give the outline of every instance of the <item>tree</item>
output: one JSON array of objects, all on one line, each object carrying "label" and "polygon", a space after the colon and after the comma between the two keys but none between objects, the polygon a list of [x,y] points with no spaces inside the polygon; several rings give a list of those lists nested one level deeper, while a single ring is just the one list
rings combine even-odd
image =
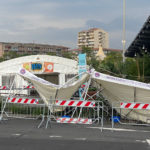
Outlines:
[{"label": "tree", "polygon": [[3,58],[5,60],[7,60],[15,58],[20,57],[19,53],[18,55],[17,52],[13,51],[9,51],[9,52],[4,53]]},{"label": "tree", "polygon": [[68,52],[65,51],[63,52],[62,53],[62,57],[70,59],[75,59],[76,55],[71,52],[67,51]]},{"label": "tree", "polygon": [[149,70],[150,66],[150,54],[148,53],[143,52],[141,55],[137,55],[137,57],[135,57],[136,63],[137,63],[138,73],[138,80],[145,82],[150,82],[150,68]]},{"label": "tree", "polygon": [[124,73],[127,79],[138,80],[138,70],[137,63],[136,59],[132,58],[126,58],[126,60],[124,64]]},{"label": "tree", "polygon": [[92,48],[86,47],[82,47],[82,53],[86,53],[87,63],[88,65],[94,68],[98,71],[100,61],[98,60],[97,59],[94,53],[94,50]]},{"label": "tree", "polygon": [[82,53],[86,53],[87,58],[90,58],[93,54],[93,50],[89,47],[87,47],[83,46],[81,50],[82,50]]},{"label": "tree", "polygon": [[99,65],[101,71],[105,72],[107,70],[108,72],[106,73],[111,72],[113,73],[121,76],[122,75],[124,70],[123,71],[123,66],[122,57],[121,53],[113,52],[112,52],[108,54],[102,62],[101,60],[100,67]]},{"label": "tree", "polygon": [[56,56],[56,52],[48,52],[47,55]]}]

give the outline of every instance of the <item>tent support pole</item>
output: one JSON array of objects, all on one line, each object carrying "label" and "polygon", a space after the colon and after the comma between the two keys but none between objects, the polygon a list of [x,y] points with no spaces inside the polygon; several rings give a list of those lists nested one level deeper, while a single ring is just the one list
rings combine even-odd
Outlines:
[{"label": "tent support pole", "polygon": [[136,87],[134,87],[134,102],[136,102]]}]

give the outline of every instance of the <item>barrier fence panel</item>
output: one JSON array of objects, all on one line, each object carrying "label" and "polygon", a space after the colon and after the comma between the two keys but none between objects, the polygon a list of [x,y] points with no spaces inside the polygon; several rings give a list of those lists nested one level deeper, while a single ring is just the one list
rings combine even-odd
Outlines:
[{"label": "barrier fence panel", "polygon": [[[5,74],[7,75],[2,75],[3,81],[0,87],[0,93],[2,98],[1,105],[1,110],[0,121],[3,120],[3,116],[5,117],[20,118],[33,119],[39,117],[37,116],[42,116],[44,115],[45,111],[45,104],[41,103],[42,101],[37,98],[29,97],[29,94],[30,90],[34,89],[34,86],[29,83],[15,74]],[[41,117],[43,118],[45,117]]]},{"label": "barrier fence panel", "polygon": [[49,106],[50,114],[47,121],[46,127],[47,129],[48,123],[49,122],[54,120],[58,123],[65,123],[82,124],[87,124],[100,123],[101,121],[101,127],[103,127],[103,103],[100,101],[89,101],[83,100],[85,101],[77,100],[51,100]]},{"label": "barrier fence panel", "polygon": [[[121,115],[122,111],[121,112],[122,108],[124,110],[132,110],[130,111],[129,112],[129,113],[133,110],[140,110],[138,111],[143,110],[150,110],[150,103],[146,103],[134,102],[116,102],[112,104],[112,116],[111,121],[112,119],[112,131],[114,127],[114,123],[117,122],[121,124],[132,125],[144,125],[149,126],[149,124],[146,124],[142,123],[144,124],[134,123],[125,123],[121,122],[119,117],[115,116],[114,115],[114,109],[120,109],[120,117],[122,114]],[[117,121],[114,121],[115,120]]]},{"label": "barrier fence panel", "polygon": [[[85,100],[90,82],[90,80],[88,83],[86,89],[84,86],[84,91],[82,94],[83,100],[50,100],[50,104],[46,108],[45,104],[41,103],[43,101],[41,101],[37,98],[28,97],[29,90],[35,89],[34,88],[34,86],[26,82],[17,75],[15,74],[11,74],[13,75],[6,74],[6,78],[4,75],[4,79],[7,81],[0,85],[0,93],[3,98],[2,102],[1,103],[1,113],[0,120],[3,120],[4,116],[5,117],[28,119],[35,119],[39,117],[40,116],[42,116],[42,120],[38,127],[40,127],[44,121],[45,115],[47,115],[48,113],[46,127],[47,127],[49,122],[54,120],[58,123],[65,123],[84,124],[101,123],[101,127],[103,127],[103,103],[100,101],[89,100]],[[7,83],[8,79],[8,77],[10,78],[11,76],[11,82]],[[67,83],[73,82],[73,78],[72,80]]]},{"label": "barrier fence panel", "polygon": [[[67,100],[51,100],[49,105],[48,108],[45,106],[39,98],[19,97],[15,97],[9,96],[11,97],[4,98],[1,105],[1,110],[5,110],[3,112],[2,118],[10,118],[31,119],[36,119],[40,117],[43,118],[38,126],[38,129],[44,123],[45,117],[46,116],[47,116],[46,129],[50,121],[54,121],[58,123],[65,123],[82,124],[86,124],[101,123],[101,129],[102,131],[103,123],[103,103],[100,101],[95,101]],[[4,107],[5,104],[5,109]]]},{"label": "barrier fence panel", "polygon": [[40,117],[42,117],[43,120],[45,118],[43,118],[46,112],[45,113],[46,106],[45,108],[45,104],[41,103],[42,101],[38,98],[33,98],[29,97],[31,98],[25,97],[8,97],[7,103],[6,100],[6,98],[3,99],[1,105],[1,109],[3,109],[3,105],[6,103],[3,117],[13,118],[32,119],[36,119]]}]

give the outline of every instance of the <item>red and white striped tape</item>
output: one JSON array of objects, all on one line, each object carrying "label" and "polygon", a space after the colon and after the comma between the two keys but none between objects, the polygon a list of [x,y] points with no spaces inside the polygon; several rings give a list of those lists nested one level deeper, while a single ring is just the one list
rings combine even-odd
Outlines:
[{"label": "red and white striped tape", "polygon": [[[6,86],[0,86],[0,90],[10,90],[10,88]],[[34,86],[29,85],[27,86],[23,86],[24,89],[34,89]]]},{"label": "red and white striped tape", "polygon": [[34,86],[28,85],[29,86],[24,86],[25,89],[34,89]]},{"label": "red and white striped tape", "polygon": [[0,86],[0,90],[5,90],[9,88],[6,86]]},{"label": "red and white striped tape", "polygon": [[92,124],[92,119],[84,118],[57,118],[57,123],[68,123],[81,124]]},{"label": "red and white striped tape", "polygon": [[86,85],[84,84],[80,86],[82,87],[80,88],[85,88]]},{"label": "red and white striped tape", "polygon": [[38,104],[39,102],[38,101],[40,100],[36,99],[26,98],[21,98],[12,97],[8,98],[8,103],[13,103],[26,104]]},{"label": "red and white striped tape", "polygon": [[121,104],[120,102],[120,108],[133,109],[150,109],[150,104],[146,104],[136,103],[126,103],[122,102]]},{"label": "red and white striped tape", "polygon": [[71,100],[66,101],[68,100],[56,100],[56,103],[54,103],[58,106],[66,106],[79,107],[95,107],[95,102],[93,101],[85,101]]}]

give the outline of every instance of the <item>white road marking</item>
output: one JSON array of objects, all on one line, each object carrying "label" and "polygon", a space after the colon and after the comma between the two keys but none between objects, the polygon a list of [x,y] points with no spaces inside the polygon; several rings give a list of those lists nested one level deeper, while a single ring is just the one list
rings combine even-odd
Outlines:
[{"label": "white road marking", "polygon": [[63,136],[55,135],[52,135],[48,137],[52,138],[61,138]]},{"label": "white road marking", "polygon": [[[104,127],[101,129],[106,130],[110,130],[113,131],[111,130],[118,131],[123,131],[136,132],[134,131],[139,132],[150,132],[150,131],[140,130],[127,129],[119,128],[112,128],[114,129],[110,128],[104,128]],[[92,129],[96,128],[94,129],[100,129],[102,128],[100,127],[86,127],[89,128],[94,128]]]},{"label": "white road marking", "polygon": [[[103,126],[103,130],[108,130],[121,131],[131,131],[129,132],[133,131],[132,132],[137,130],[128,129],[116,128],[111,129],[113,128],[104,128]],[[87,127],[90,128],[101,129],[101,127]]]},{"label": "white road marking", "polygon": [[150,139],[146,139],[146,141],[148,144],[149,146],[150,144]]},{"label": "white road marking", "polygon": [[136,142],[146,143],[146,141],[144,140],[136,140]]},{"label": "white road marking", "polygon": [[75,138],[75,140],[80,140],[85,141],[87,139],[85,138]]},{"label": "white road marking", "polygon": [[11,134],[14,136],[20,136],[22,134],[17,133],[15,134]]}]

